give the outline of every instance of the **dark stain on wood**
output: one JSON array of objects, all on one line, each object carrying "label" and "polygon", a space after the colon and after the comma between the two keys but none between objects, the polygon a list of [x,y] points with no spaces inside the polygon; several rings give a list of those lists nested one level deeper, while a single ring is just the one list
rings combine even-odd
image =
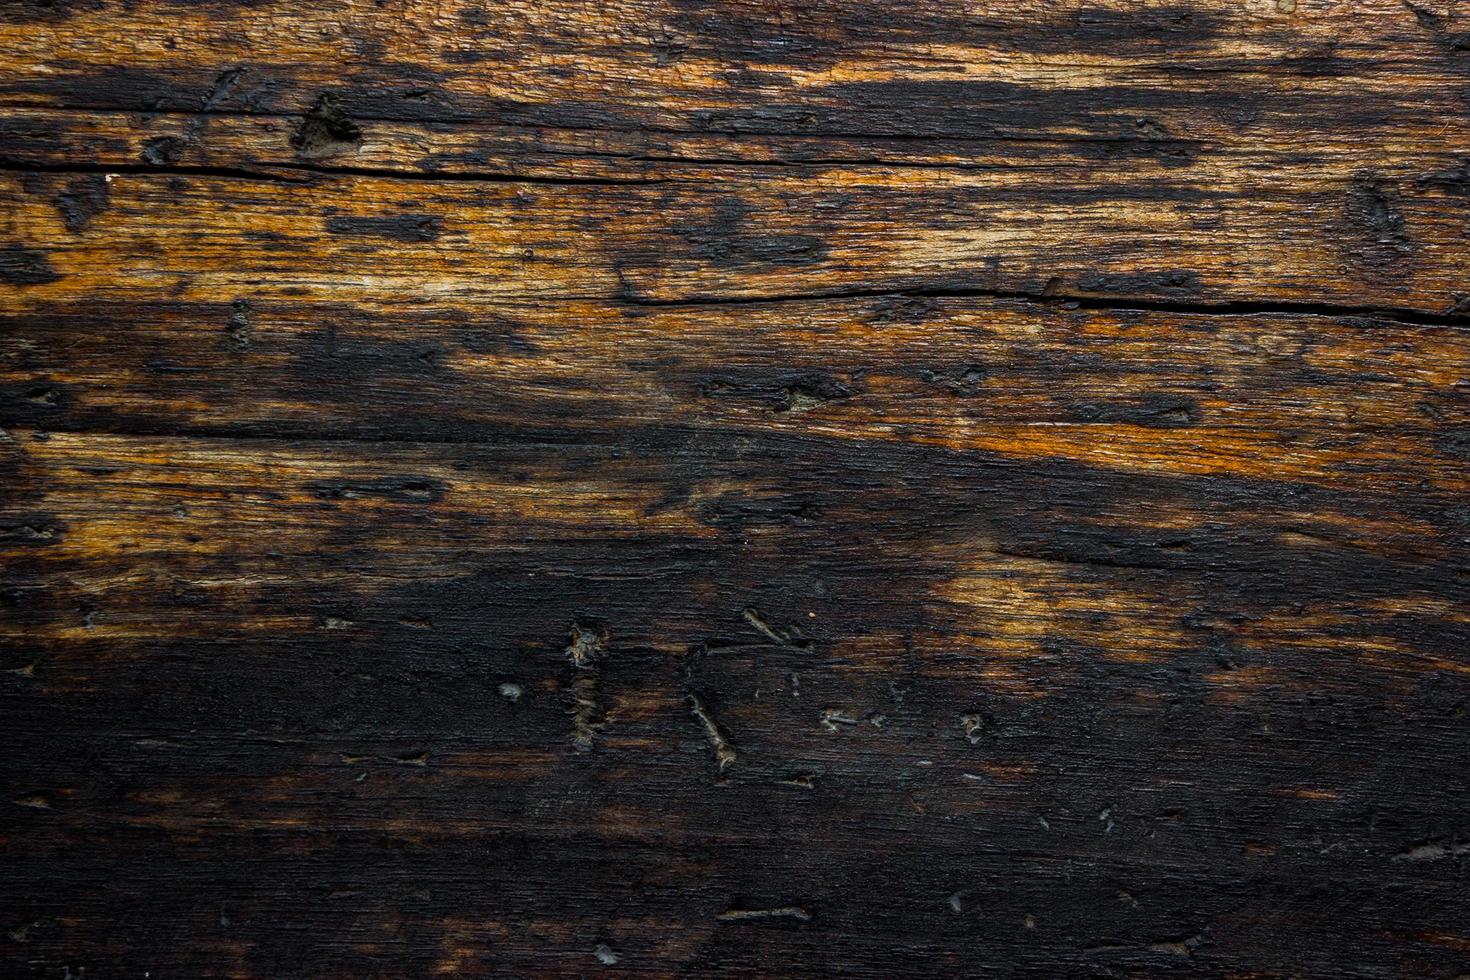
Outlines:
[{"label": "dark stain on wood", "polygon": [[106,210],[109,202],[108,181],[104,175],[90,175],[73,179],[56,195],[55,202],[67,231],[78,232],[85,230],[94,217]]},{"label": "dark stain on wood", "polygon": [[332,94],[322,93],[291,136],[291,145],[301,157],[308,159],[320,159],[353,152],[362,145],[362,128],[349,117]]},{"label": "dark stain on wood", "polygon": [[183,156],[186,150],[186,143],[182,138],[174,136],[160,136],[149,139],[143,144],[140,156],[143,162],[155,166],[167,166],[178,162]]},{"label": "dark stain on wood", "polygon": [[1346,209],[1349,220],[1356,226],[1359,234],[1367,242],[1358,251],[1372,263],[1378,265],[1388,265],[1401,253],[1411,251],[1414,247],[1406,232],[1405,219],[1389,190],[1370,177],[1364,176],[1355,181],[1349,192]]},{"label": "dark stain on wood", "polygon": [[418,214],[406,214],[386,217],[355,217],[341,216],[328,218],[324,225],[328,232],[335,235],[377,237],[400,242],[428,242],[436,240],[441,235],[442,223],[438,217]]},{"label": "dark stain on wood", "polygon": [[38,249],[14,245],[0,246],[0,280],[10,285],[20,287],[48,284],[57,281],[60,277],[51,263],[46,253]]},{"label": "dark stain on wood", "polygon": [[749,230],[749,205],[737,197],[727,197],[715,206],[713,213],[707,220],[697,223],[675,225],[673,229],[689,243],[691,256],[719,267],[739,267],[747,265],[807,265],[822,261],[826,256],[826,246],[822,237],[806,234],[763,234]]}]

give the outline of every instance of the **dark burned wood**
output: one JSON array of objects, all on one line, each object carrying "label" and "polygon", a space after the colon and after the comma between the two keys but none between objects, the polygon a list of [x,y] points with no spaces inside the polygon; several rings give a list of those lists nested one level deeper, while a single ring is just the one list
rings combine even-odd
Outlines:
[{"label": "dark burned wood", "polygon": [[1450,977],[1470,975],[1470,580],[1469,21],[1446,2],[1275,0],[1207,4],[624,0],[613,4],[18,2],[0,12],[0,731],[6,739],[0,974],[59,978],[650,975]]}]

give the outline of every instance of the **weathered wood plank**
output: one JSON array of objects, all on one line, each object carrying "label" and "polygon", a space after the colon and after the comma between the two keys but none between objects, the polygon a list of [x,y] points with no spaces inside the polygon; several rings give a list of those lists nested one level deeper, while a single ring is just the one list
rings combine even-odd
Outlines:
[{"label": "weathered wood plank", "polygon": [[1436,0],[1019,3],[721,0],[507,3],[18,0],[0,8],[0,732],[4,741],[0,974],[43,977],[761,976],[1456,977],[1470,974],[1465,758],[1470,755],[1470,252],[1465,243],[1470,125],[1462,12]]},{"label": "weathered wood plank", "polygon": [[[20,177],[22,193],[49,199],[65,230],[32,225],[37,244],[65,244],[97,225],[93,238],[105,238],[114,180],[138,169],[273,178],[321,187],[324,173],[462,180],[674,185],[649,189],[669,227],[625,229],[628,204],[599,218],[602,237],[581,243],[580,254],[606,253],[622,293],[668,299],[660,284],[672,270],[637,268],[656,256],[673,266],[716,265],[719,279],[676,273],[690,288],[721,295],[731,279],[782,274],[768,289],[811,292],[909,288],[1006,291],[1162,301],[1403,305],[1454,319],[1463,316],[1458,240],[1467,176],[1460,149],[1408,141],[1314,140],[1310,146],[1275,147],[1250,139],[1196,145],[1186,155],[1140,151],[1126,141],[906,140],[533,129],[471,124],[379,123],[352,148],[326,158],[304,157],[295,145],[302,119],[276,116],[147,115],[17,109],[0,128],[7,140],[0,159],[16,168],[53,171]],[[434,241],[461,216],[450,212],[391,216],[374,226],[399,239]],[[1053,248],[1054,269],[1043,268],[1028,242],[1056,243],[1063,227],[1096,252],[1097,269]],[[1202,281],[1200,269],[1162,269],[1161,254],[1190,254],[1170,234],[1185,235],[1230,282]],[[44,279],[51,268],[45,249],[20,246],[11,263],[16,282]],[[913,217],[896,235],[881,232],[887,214],[902,208]],[[342,188],[365,201],[393,193],[391,182],[372,189]],[[1316,255],[1313,269],[1276,261],[1276,253]],[[790,187],[842,187],[838,194],[793,195]],[[462,189],[439,189],[440,202],[476,199]],[[839,260],[846,251],[865,255],[866,270]],[[545,268],[533,266],[522,278],[543,284]],[[1024,234],[1007,218],[1024,209]],[[998,219],[1006,230],[999,243],[991,227]],[[260,248],[263,232],[245,232]],[[591,282],[568,289],[607,289]],[[1249,256],[1270,253],[1270,264]]]},{"label": "weathered wood plank", "polygon": [[[265,7],[18,5],[4,27],[13,47],[0,61],[0,92],[20,113],[7,127],[29,160],[78,117],[36,117],[41,106],[142,111],[143,139],[113,134],[81,158],[250,167],[277,160],[624,181],[688,176],[688,168],[638,159],[618,177],[585,158],[656,140],[694,143],[671,152],[903,161],[917,144],[930,159],[972,161],[963,175],[817,168],[796,176],[726,174],[716,193],[683,188],[533,199],[545,224],[524,238],[486,232],[521,226],[528,202],[356,182],[341,188],[357,205],[391,212],[372,226],[429,241],[448,262],[459,245],[471,246],[504,292],[606,295],[616,287],[654,299],[908,286],[1241,302],[1299,301],[1454,311],[1463,295],[1461,204],[1468,119],[1446,84],[1461,71],[1454,17],[1433,7],[1380,0],[1355,5],[1351,18],[1308,2],[1140,11],[1133,4],[1037,4],[981,13],[948,1],[919,6],[900,28],[853,0],[807,5],[794,20],[759,4],[704,9],[656,1],[580,7],[511,4],[449,11],[413,3],[384,8],[348,0],[282,18]],[[54,270],[52,231],[24,217],[5,267],[11,281],[37,289]],[[297,205],[270,200],[293,192],[211,187],[202,191],[245,220]],[[405,247],[401,260],[439,290],[465,288]],[[252,270],[251,247],[222,232],[218,244]],[[129,195],[151,217],[171,210],[152,191]],[[983,152],[959,139],[1042,139]],[[434,210],[450,200],[485,212],[478,221]],[[530,251],[539,259],[529,270],[499,256]],[[164,262],[159,271],[189,277],[206,269]],[[399,193],[428,209],[406,213],[390,206]],[[187,207],[187,182],[166,191],[170,204]],[[586,266],[552,248],[545,235],[573,247]],[[679,216],[665,228],[644,225],[653,214]],[[575,228],[556,220],[561,209],[581,217]]]},{"label": "weathered wood plank", "polygon": [[[7,545],[5,731],[22,816],[2,842],[9,862],[67,885],[15,894],[29,955],[54,960],[85,934],[93,961],[242,975],[359,974],[397,965],[580,972],[596,968],[596,946],[655,973],[705,964],[736,972],[776,961],[827,971],[833,951],[862,973],[910,936],[917,969],[996,970],[999,956],[1030,971],[1327,967],[1339,962],[1446,964],[1441,944],[1462,927],[1453,872],[1467,690],[1463,508],[1406,493],[1328,492],[1283,482],[1130,474],[1055,462],[784,435],[651,433],[625,448],[232,441],[15,432],[6,524],[37,532]],[[161,900],[192,941],[164,942],[152,893],[201,894],[224,908]],[[172,857],[104,888],[115,846]],[[1271,945],[1286,927],[1317,940],[1285,955]],[[896,876],[893,851],[930,855],[924,869]],[[709,717],[731,757],[724,765],[690,699]],[[327,928],[321,942],[280,927],[296,921]],[[59,713],[67,718],[67,741],[39,737]],[[382,860],[389,838],[403,863]]]},{"label": "weathered wood plank", "polygon": [[[382,119],[354,121],[338,108],[357,136],[325,153],[304,152],[298,144],[320,114],[90,111],[18,106],[8,107],[0,124],[0,162],[16,167],[85,168],[212,168],[281,173],[299,170],[619,182],[756,176],[749,167],[818,167],[840,165],[1027,171],[1088,174],[1104,166],[1120,184],[1162,179],[1170,183],[1270,188],[1277,195],[1303,191],[1327,182],[1344,185],[1367,174],[1402,192],[1462,192],[1465,185],[1463,139],[1451,116],[1437,130],[1379,134],[1370,145],[1353,132],[1331,132],[1275,143],[1253,132],[1223,132],[1189,142],[1127,133],[1112,136],[996,137],[984,139],[701,132],[650,129],[608,130],[517,126],[482,118],[444,122]],[[1267,171],[1290,170],[1289,179]]]},{"label": "weathered wood plank", "polygon": [[74,302],[172,295],[180,299],[327,297],[343,300],[413,295],[444,302],[491,298],[615,298],[651,302],[910,289],[1147,298],[1170,302],[1288,302],[1369,304],[1436,313],[1456,307],[1469,271],[1458,200],[1434,190],[1399,201],[1370,181],[1280,200],[1199,186],[1119,185],[1106,173],[855,171],[828,168],[814,174],[769,176],[737,182],[598,187],[452,183],[353,176],[298,183],[189,175],[104,177],[93,216],[81,230],[57,197],[67,191],[48,175],[3,175],[0,188],[12,214],[0,272],[11,289],[0,299],[6,312],[39,300]]},{"label": "weathered wood plank", "polygon": [[753,0],[709,4],[647,0],[595,4],[514,2],[491,5],[333,0],[283,15],[271,4],[144,2],[121,6],[22,1],[7,8],[0,97],[13,104],[144,111],[303,113],[328,91],[354,116],[390,119],[495,120],[511,124],[628,130],[658,128],[736,132],[988,137],[996,135],[1159,136],[1188,140],[1248,131],[1303,146],[1319,134],[1373,138],[1409,132],[1428,140],[1450,136],[1463,146],[1465,109],[1445,88],[1462,75],[1462,28],[1449,4],[1359,0],[1346,9],[1328,0],[1260,0],[1224,7],[1185,2],[1151,8],[1120,0],[987,6],[944,0],[909,4],[900,18],[890,5],[869,0],[820,0],[789,8]]},{"label": "weathered wood plank", "polygon": [[925,444],[1145,472],[1295,479],[1328,486],[1466,493],[1465,443],[1470,432],[1470,331],[1362,318],[1118,312],[1021,302],[891,296],[844,301],[643,308],[604,304],[351,304],[289,300],[48,305],[6,319],[0,342],[0,423],[63,429],[386,439],[603,441],[648,425],[815,436],[844,440]]}]

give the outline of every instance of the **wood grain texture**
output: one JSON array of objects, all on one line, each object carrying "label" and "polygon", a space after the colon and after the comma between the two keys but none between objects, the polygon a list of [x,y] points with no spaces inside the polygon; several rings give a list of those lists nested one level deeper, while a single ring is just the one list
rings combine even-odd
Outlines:
[{"label": "wood grain texture", "polygon": [[1455,977],[1470,975],[1470,245],[1466,14],[1448,2],[1258,0],[1237,4],[627,0],[601,3],[21,1],[0,8],[0,726],[7,747],[0,846],[0,975],[47,977],[764,976]]}]

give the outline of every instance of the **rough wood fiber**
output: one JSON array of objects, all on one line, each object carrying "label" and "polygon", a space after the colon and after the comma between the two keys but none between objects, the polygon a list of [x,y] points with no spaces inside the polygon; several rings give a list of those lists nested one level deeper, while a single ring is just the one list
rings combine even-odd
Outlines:
[{"label": "rough wood fiber", "polygon": [[1451,2],[1295,0],[1214,4],[682,0],[563,3],[18,1],[0,7],[0,719],[6,750],[0,854],[0,975],[63,978],[650,975],[1454,977],[1470,974],[1470,242],[1470,20]]}]

